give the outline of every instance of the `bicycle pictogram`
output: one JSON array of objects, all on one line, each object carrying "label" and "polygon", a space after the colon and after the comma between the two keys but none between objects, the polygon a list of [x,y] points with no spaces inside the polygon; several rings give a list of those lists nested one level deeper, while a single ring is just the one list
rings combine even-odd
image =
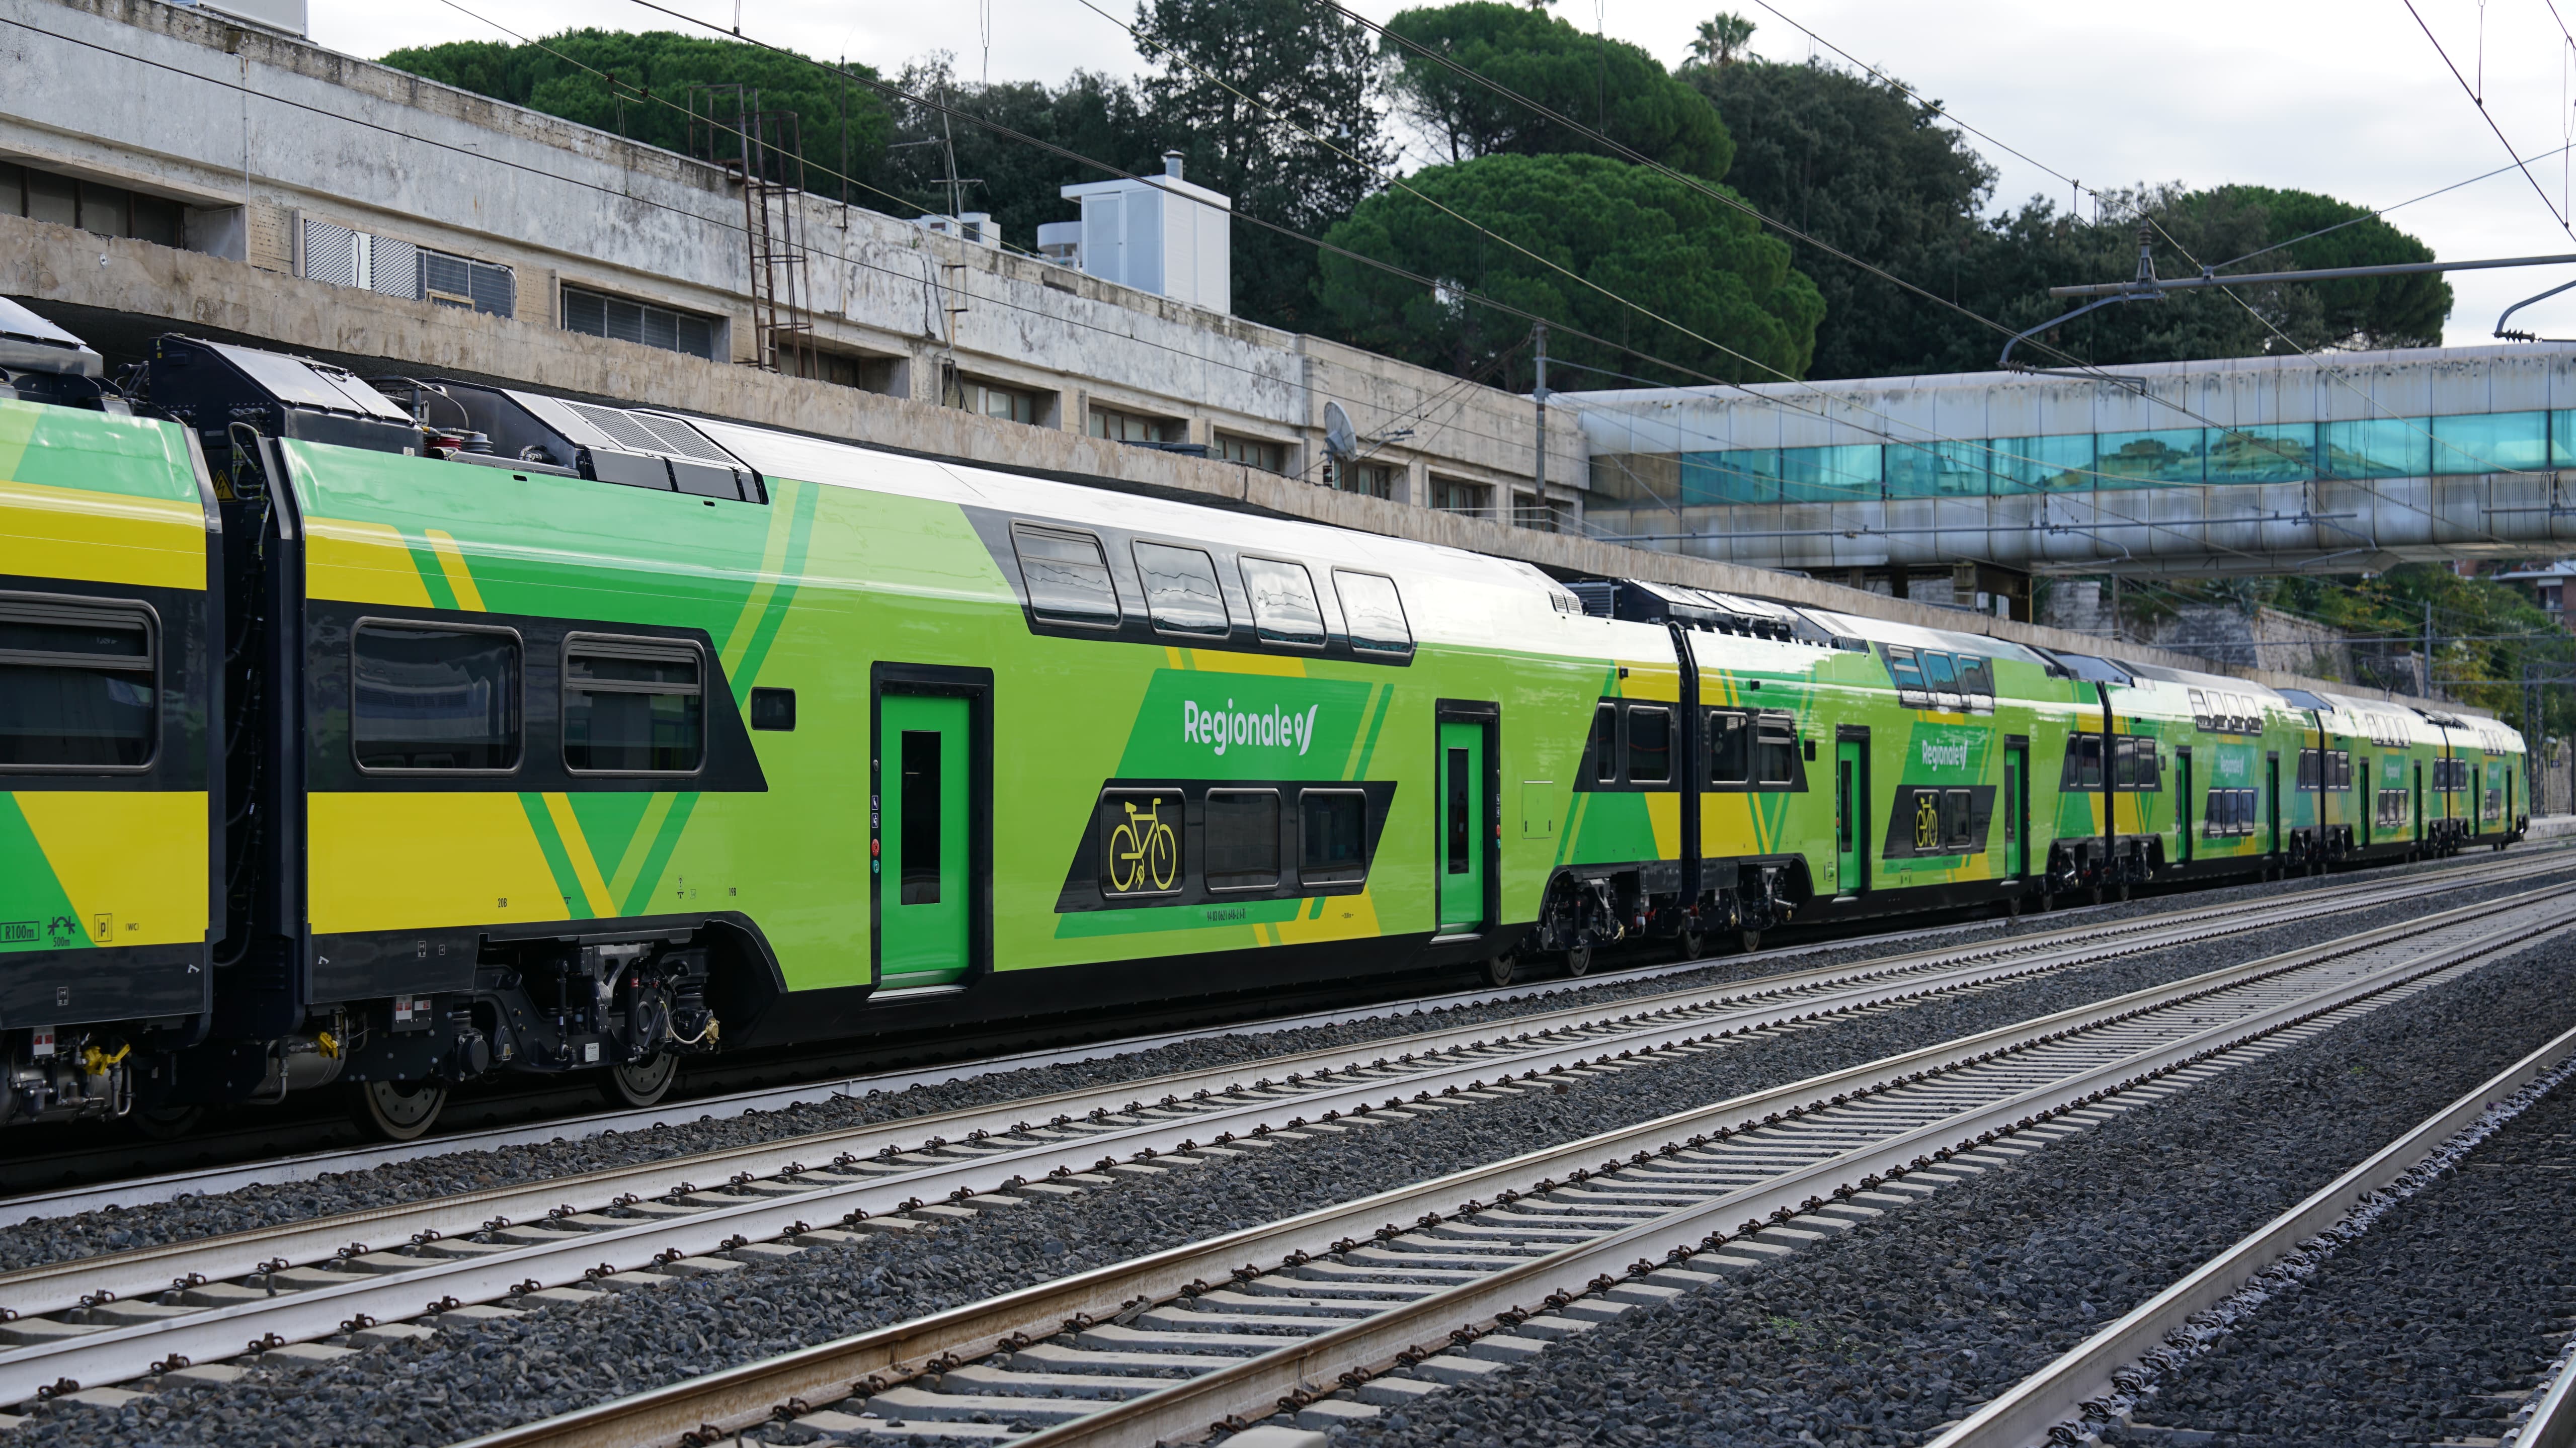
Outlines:
[{"label": "bicycle pictogram", "polygon": [[1144,810],[1132,801],[1122,802],[1128,820],[1114,828],[1110,838],[1110,882],[1114,892],[1133,893],[1148,890],[1165,891],[1172,889],[1178,874],[1179,854],[1177,838],[1171,826],[1158,817],[1162,799],[1157,798]]}]

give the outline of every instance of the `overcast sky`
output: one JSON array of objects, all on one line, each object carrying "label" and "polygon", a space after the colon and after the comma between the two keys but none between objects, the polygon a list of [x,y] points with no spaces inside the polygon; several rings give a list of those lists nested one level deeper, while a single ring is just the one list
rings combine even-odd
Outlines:
[{"label": "overcast sky", "polygon": [[[2576,241],[2561,222],[2575,178],[2564,150],[2576,135],[2576,50],[2543,0],[2414,0],[2432,39],[2401,0],[2275,0],[2251,5],[2188,0],[2148,8],[2026,0],[1775,0],[1777,15],[1752,0],[1727,0],[1757,23],[1753,51],[1783,61],[1824,53],[1788,21],[1909,84],[2000,144],[1971,139],[2001,174],[1996,203],[2015,206],[2036,192],[2068,204],[2071,178],[2104,187],[2147,181],[2238,182],[2316,190],[2365,205],[2389,206],[2510,163],[2511,157],[2441,53],[2485,98],[2485,113],[2525,157],[2546,198],[2517,170],[2397,211],[2390,219],[2449,259],[2576,253]],[[890,71],[935,49],[954,52],[961,76],[1059,81],[1077,67],[1129,73],[1139,66],[1126,32],[1075,0],[964,0],[855,5],[817,0],[740,0],[744,33],[825,57],[845,55]],[[313,37],[332,48],[372,58],[398,46],[500,35],[440,0],[389,7],[357,0],[311,0]],[[1564,0],[1554,13],[1680,62],[1709,6],[1678,0]],[[469,9],[532,36],[572,27],[676,28],[630,0],[460,0]],[[2576,276],[2576,267],[2456,273],[2448,344],[2483,342],[2509,303]],[[2519,314],[2516,326],[2576,337],[2576,290]],[[732,0],[669,0],[677,8],[730,26]],[[1403,4],[1361,0],[1354,6],[1381,19]],[[1122,17],[1133,0],[1095,0]]]}]

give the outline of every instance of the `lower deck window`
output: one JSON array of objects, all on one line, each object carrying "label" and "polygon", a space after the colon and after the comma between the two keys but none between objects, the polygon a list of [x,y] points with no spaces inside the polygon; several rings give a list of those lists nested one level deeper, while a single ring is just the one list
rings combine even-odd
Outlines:
[{"label": "lower deck window", "polygon": [[45,601],[0,596],[0,769],[140,769],[152,759],[157,731],[156,638],[151,615],[143,607]]},{"label": "lower deck window", "polygon": [[353,634],[351,733],[356,760],[362,769],[502,772],[518,766],[521,734],[521,644],[515,632],[362,623]]},{"label": "lower deck window", "polygon": [[1270,790],[1211,790],[1206,798],[1204,859],[1207,885],[1211,890],[1268,889],[1276,887],[1280,874],[1281,810],[1279,794]]},{"label": "lower deck window", "polygon": [[1301,837],[1299,880],[1304,887],[1359,883],[1366,875],[1365,843],[1367,816],[1366,796],[1358,791],[1305,790],[1300,793]]},{"label": "lower deck window", "polygon": [[1790,784],[1795,782],[1798,742],[1792,717],[1785,714],[1763,714],[1758,721],[1756,757],[1757,781],[1764,784]]}]

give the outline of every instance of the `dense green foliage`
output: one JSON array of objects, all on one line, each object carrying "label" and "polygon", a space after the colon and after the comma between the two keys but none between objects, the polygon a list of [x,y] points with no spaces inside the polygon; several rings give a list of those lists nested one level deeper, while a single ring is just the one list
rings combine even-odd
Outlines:
[{"label": "dense green foliage", "polygon": [[[1520,344],[1527,324],[1462,299],[1463,288],[1716,377],[1750,381],[1804,372],[1823,305],[1812,284],[1789,265],[1789,247],[1707,193],[1659,172],[1598,156],[1497,154],[1416,172],[1403,187],[1373,195],[1327,237],[1332,243],[1446,283],[1433,290],[1332,254],[1325,256],[1319,298],[1337,333],[1364,347],[1463,374],[1477,371]],[[1703,380],[1561,333],[1551,339],[1551,356],[1674,383]],[[1585,284],[1588,280],[1679,326],[1667,326]],[[1468,220],[1529,249],[1535,257],[1478,233]],[[1502,385],[1526,386],[1526,369],[1515,369]]]},{"label": "dense green foliage", "polygon": [[1427,51],[1662,164],[1713,181],[1726,176],[1734,150],[1723,122],[1701,97],[1640,47],[1583,33],[1562,19],[1493,0],[1467,0],[1453,5],[1401,11],[1386,23],[1392,37],[1380,46],[1394,104],[1455,161],[1496,153],[1596,153],[1606,149],[1579,131],[1559,124],[1422,53]]},{"label": "dense green foliage", "polygon": [[[1685,70],[1725,119],[1738,151],[1728,181],[1768,215],[1933,294],[1928,299],[1809,245],[1798,246],[1797,263],[1815,277],[1827,304],[1812,375],[1843,378],[1990,368],[2007,334],[2072,309],[2045,293],[2049,286],[2135,275],[2139,217],[2148,216],[2159,275],[2185,275],[2364,214],[2365,209],[2313,193],[2233,186],[2194,191],[2175,185],[2111,194],[2091,220],[2039,199],[1989,220],[1982,215],[1994,172],[1940,116],[1896,87],[1834,66],[1748,60]],[[2078,359],[2099,363],[2187,360],[2334,347],[2434,345],[2451,296],[2438,275],[2251,287],[2108,307],[2039,339]],[[2384,221],[2370,218],[2251,260],[2242,270],[2276,270],[2429,259],[2431,250]]]},{"label": "dense green foliage", "polygon": [[[1954,128],[1892,87],[1830,67],[1748,61],[1690,67],[1685,73],[1725,117],[1737,149],[1729,183],[1766,215],[1953,300],[1990,264],[1991,240],[1979,215],[1995,174]],[[1811,375],[1824,377],[1881,376],[1989,365],[1999,343],[1956,313],[1810,245],[1794,246],[1798,263],[1815,281],[1826,304]]]},{"label": "dense green foliage", "polygon": [[[1064,185],[1109,179],[1109,172],[1088,168],[975,123],[978,118],[1140,175],[1161,171],[1162,128],[1132,84],[1118,77],[1078,71],[1060,88],[1033,82],[957,83],[944,56],[906,69],[897,80],[903,90],[963,113],[949,118],[933,104],[896,103],[894,137],[886,165],[888,185],[924,213],[989,212],[1009,247],[1033,249],[1039,224],[1074,218],[1076,208],[1059,196]],[[953,207],[948,179],[959,177]]]},{"label": "dense green foliage", "polygon": [[[583,29],[522,44],[474,41],[393,51],[382,63],[440,82],[678,152],[722,157],[739,154],[730,134],[710,134],[704,124],[712,104],[723,126],[735,126],[736,101],[689,94],[691,85],[743,84],[756,88],[760,109],[795,113],[801,135],[808,190],[862,204],[886,200],[861,184],[843,185],[839,173],[859,183],[878,182],[891,121],[886,108],[865,82],[844,80],[804,58],[734,42],[663,32],[634,33]],[[693,140],[690,115],[693,103],[702,125]],[[855,75],[873,79],[875,71],[852,64]]]},{"label": "dense green foliage", "polygon": [[[2576,642],[2519,586],[2482,578],[2466,578],[2442,564],[2407,564],[2372,578],[2288,578],[2256,585],[2269,593],[2274,606],[2322,621],[2353,638],[2404,640],[2408,642],[2355,646],[2357,683],[2367,687],[2411,689],[2411,663],[2400,658],[2423,632],[2426,603],[2432,604],[2435,683],[2442,694],[2493,711],[2502,722],[2525,728],[2525,666],[2544,676],[2564,675],[2576,662]],[[2576,731],[2576,694],[2562,686],[2543,689],[2543,734],[2565,736]]]},{"label": "dense green foliage", "polygon": [[[1144,0],[1138,18],[1139,49],[1157,69],[1141,82],[1146,114],[1186,155],[1186,179],[1230,196],[1239,215],[1313,237],[1352,213],[1392,159],[1371,100],[1372,54],[1366,33],[1321,0]],[[1317,251],[1308,243],[1239,220],[1232,233],[1234,312],[1253,320],[1296,330],[1313,330]]]}]

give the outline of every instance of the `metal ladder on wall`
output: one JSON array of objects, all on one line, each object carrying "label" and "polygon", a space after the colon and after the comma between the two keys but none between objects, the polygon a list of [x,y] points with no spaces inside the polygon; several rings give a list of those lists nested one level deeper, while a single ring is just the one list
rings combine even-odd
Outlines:
[{"label": "metal ladder on wall", "polygon": [[753,366],[808,378],[818,374],[805,250],[798,233],[798,199],[806,188],[797,112],[762,109],[757,87],[736,83],[694,83],[687,88],[691,154],[726,169],[741,186],[745,212],[744,229],[754,331]]}]

